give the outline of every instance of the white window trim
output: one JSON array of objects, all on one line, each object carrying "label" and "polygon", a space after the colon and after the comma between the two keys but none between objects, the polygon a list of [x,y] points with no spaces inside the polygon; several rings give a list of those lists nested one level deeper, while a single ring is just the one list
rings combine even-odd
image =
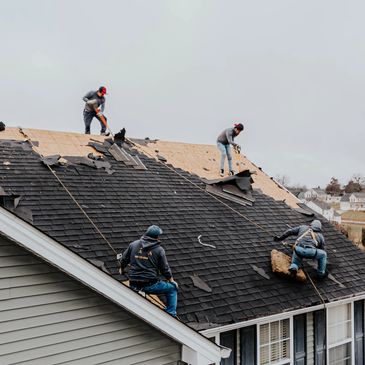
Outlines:
[{"label": "white window trim", "polygon": [[289,341],[290,355],[290,359],[283,360],[275,363],[272,365],[279,365],[288,364],[292,365],[294,360],[293,352],[294,348],[294,344],[293,337],[294,333],[293,328],[293,316],[288,317],[287,315],[287,317],[279,319],[272,321],[268,321],[256,324],[256,350],[257,364],[260,364],[261,359],[260,356],[260,347],[261,349],[260,340],[260,326],[271,323],[284,320],[287,319],[289,320],[289,331],[290,335]]},{"label": "white window trim", "polygon": [[[351,365],[355,365],[355,350],[354,327],[354,301],[359,299],[356,298],[351,301],[350,300],[346,301],[345,302],[340,304],[336,303],[330,303],[332,304],[327,306],[326,315],[326,363],[329,364],[329,354],[330,350],[339,346],[350,343],[351,341]],[[329,312],[328,310],[329,308],[343,305],[347,305],[350,304],[350,316],[351,320],[350,331],[351,336],[348,338],[337,343],[330,345],[329,342],[329,335],[328,337],[329,329]]]},{"label": "white window trim", "polygon": [[336,300],[332,302],[304,308],[292,311],[284,312],[269,316],[257,318],[255,319],[222,326],[200,331],[200,333],[205,335],[207,337],[212,337],[220,333],[242,328],[258,324],[263,324],[268,322],[272,322],[280,319],[284,319],[298,315],[312,312],[323,309],[326,309],[333,306],[337,306],[343,304],[349,303],[360,300],[365,300],[365,292],[359,292],[358,295]]},{"label": "white window trim", "polygon": [[[357,296],[343,299],[337,301],[315,306],[289,312],[282,313],[274,315],[238,323],[207,330],[200,332],[206,336],[211,337],[215,336],[217,345],[220,345],[220,335],[221,333],[239,329],[255,325],[256,327],[256,354],[258,363],[259,365],[259,325],[286,319],[290,319],[290,334],[291,332],[290,345],[291,356],[290,365],[294,364],[294,344],[293,337],[294,333],[293,324],[293,317],[300,314],[312,313],[318,310],[325,309],[326,321],[326,333],[328,333],[328,308],[351,303],[351,310],[352,322],[351,326],[352,344],[352,354],[355,354],[354,327],[354,301],[365,300],[365,295],[363,292]],[[328,348],[328,337],[326,334],[326,358],[328,363],[329,359]],[[355,365],[354,356],[352,356],[352,365]],[[236,349],[238,354],[240,350],[238,345]]]}]

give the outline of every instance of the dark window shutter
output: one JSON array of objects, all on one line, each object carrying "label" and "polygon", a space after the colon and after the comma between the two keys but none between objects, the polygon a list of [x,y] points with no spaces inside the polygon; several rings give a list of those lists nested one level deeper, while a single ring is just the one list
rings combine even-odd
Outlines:
[{"label": "dark window shutter", "polygon": [[236,335],[236,330],[225,332],[224,332],[220,334],[220,343],[221,345],[229,348],[232,350],[231,353],[230,357],[226,359],[222,359],[220,364],[223,365],[236,365],[236,340],[237,342]]},{"label": "dark window shutter", "polygon": [[294,365],[306,365],[306,314],[294,316],[293,320],[294,326]]},{"label": "dark window shutter", "polygon": [[355,365],[364,365],[364,300],[354,302],[354,324],[355,346]]},{"label": "dark window shutter", "polygon": [[315,347],[314,345],[315,353],[315,365],[326,365],[326,329],[325,310],[319,310],[314,312],[314,335]]},{"label": "dark window shutter", "polygon": [[257,341],[256,326],[251,326],[240,329],[240,353],[241,365],[257,365]]}]

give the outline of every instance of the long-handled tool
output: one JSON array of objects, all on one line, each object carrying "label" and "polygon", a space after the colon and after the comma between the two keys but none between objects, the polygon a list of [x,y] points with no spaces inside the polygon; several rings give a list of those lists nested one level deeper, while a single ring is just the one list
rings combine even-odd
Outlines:
[{"label": "long-handled tool", "polygon": [[108,131],[109,135],[111,135],[114,139],[114,135],[109,126],[105,117],[102,113],[97,104],[97,100],[90,100],[86,103],[89,105],[93,108],[95,112],[98,119],[99,120],[102,122]]},{"label": "long-handled tool", "polygon": [[234,145],[233,150],[234,148],[234,152],[237,154],[240,154],[241,150],[241,147],[238,145]]},{"label": "long-handled tool", "polygon": [[111,135],[114,139],[114,135],[109,126],[105,117],[101,112],[100,109],[96,108],[95,110],[97,117],[104,125],[108,131],[109,134],[107,135]]}]

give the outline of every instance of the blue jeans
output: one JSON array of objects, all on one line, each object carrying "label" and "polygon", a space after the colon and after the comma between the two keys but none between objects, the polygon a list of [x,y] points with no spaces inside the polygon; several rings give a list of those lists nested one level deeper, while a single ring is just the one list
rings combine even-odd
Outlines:
[{"label": "blue jeans", "polygon": [[[99,133],[105,133],[106,129],[105,125],[104,125],[100,119],[96,114],[96,113],[92,111],[88,111],[84,110],[83,114],[84,118],[85,130],[85,134],[90,134],[90,129],[91,123],[94,117],[95,117],[99,120],[101,127],[101,132]],[[106,119],[105,115],[104,118]]]},{"label": "blue jeans", "polygon": [[227,155],[229,171],[231,171],[233,170],[232,165],[232,156],[230,144],[223,144],[219,142],[217,142],[217,146],[221,153],[220,168],[222,170],[224,170],[224,164],[225,158]]},{"label": "blue jeans", "polygon": [[311,259],[316,259],[318,263],[317,272],[318,276],[322,276],[325,275],[327,259],[327,255],[325,251],[321,249],[310,248],[297,245],[293,252],[292,261],[290,269],[298,270],[302,263],[302,258]]},{"label": "blue jeans", "polygon": [[131,286],[131,288],[137,290],[141,290],[147,294],[164,294],[166,297],[166,302],[167,300],[165,311],[176,318],[177,312],[176,313],[177,303],[177,293],[178,289],[175,283],[162,281],[158,281],[158,282],[152,285],[144,287],[139,287]]}]

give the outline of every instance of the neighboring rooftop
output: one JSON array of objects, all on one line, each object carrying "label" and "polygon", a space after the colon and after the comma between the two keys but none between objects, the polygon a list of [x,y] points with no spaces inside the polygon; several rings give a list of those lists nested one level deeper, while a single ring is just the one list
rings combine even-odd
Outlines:
[{"label": "neighboring rooftop", "polygon": [[349,199],[351,194],[345,194],[341,197],[340,201],[343,202],[349,202]]},{"label": "neighboring rooftop", "polygon": [[[300,285],[272,275],[270,265],[270,253],[273,248],[285,250],[279,244],[272,241],[272,235],[283,233],[288,227],[310,222],[314,218],[301,214],[281,201],[277,201],[257,190],[244,189],[248,182],[246,175],[252,167],[248,164],[242,180],[228,179],[215,184],[221,189],[220,193],[230,194],[241,201],[236,202],[207,192],[207,185],[197,176],[169,165],[169,156],[165,153],[167,164],[142,154],[139,146],[135,149],[126,145],[126,153],[137,155],[147,169],[138,169],[121,161],[116,161],[110,153],[102,154],[103,162],[110,165],[109,170],[82,163],[68,150],[64,153],[66,164],[55,163],[51,167],[118,252],[123,251],[130,242],[140,237],[149,224],[158,224],[165,230],[162,240],[176,280],[180,283],[178,314],[182,321],[195,328],[201,329],[243,321],[254,318],[319,304],[321,300],[309,281]],[[0,144],[0,182],[5,206],[76,254],[108,273],[118,281],[124,279],[118,272],[115,254],[95,230],[37,154],[30,149],[28,143],[2,140]],[[322,220],[329,259],[329,265],[333,278],[316,284],[325,301],[332,301],[351,296],[365,291],[365,255],[326,221]],[[52,154],[61,152],[54,149],[53,140],[38,143],[39,148]],[[85,146],[91,136],[77,136],[76,140],[87,153],[96,151],[91,147]],[[71,136],[54,132],[50,134],[61,137]],[[40,140],[33,131],[32,142]],[[314,268],[307,267],[308,272],[313,276]],[[151,149],[154,143],[148,143],[144,148]],[[210,157],[210,152],[204,149],[206,155]],[[189,144],[182,148],[187,151]]]},{"label": "neighboring rooftop", "polygon": [[331,209],[331,205],[325,202],[318,199],[314,199],[310,201],[319,207],[323,210],[327,210]]},{"label": "neighboring rooftop", "polygon": [[360,199],[365,199],[365,192],[357,192],[350,194],[353,195],[357,198]]}]

